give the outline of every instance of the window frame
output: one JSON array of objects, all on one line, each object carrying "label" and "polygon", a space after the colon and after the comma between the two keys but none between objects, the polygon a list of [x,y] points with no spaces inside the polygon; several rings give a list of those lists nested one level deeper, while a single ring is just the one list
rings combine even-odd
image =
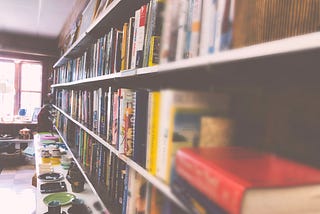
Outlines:
[{"label": "window frame", "polygon": [[41,87],[40,91],[32,91],[26,90],[22,90],[22,64],[26,63],[29,64],[40,64],[42,69],[41,70],[41,76],[42,74],[41,80],[43,80],[44,70],[44,66],[42,62],[40,61],[26,60],[10,59],[6,59],[0,58],[0,61],[3,62],[10,62],[14,64],[15,71],[14,78],[14,85],[15,89],[17,89],[15,94],[14,97],[14,109],[13,111],[14,115],[17,115],[21,106],[21,96],[22,92],[34,92],[38,93],[39,92],[41,98],[40,103],[42,103],[42,102],[43,96],[42,98],[43,92],[43,81],[41,81]]}]

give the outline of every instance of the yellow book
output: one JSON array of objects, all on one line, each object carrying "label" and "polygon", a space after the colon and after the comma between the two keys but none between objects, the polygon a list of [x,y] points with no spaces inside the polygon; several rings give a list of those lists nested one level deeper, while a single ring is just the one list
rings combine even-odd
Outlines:
[{"label": "yellow book", "polygon": [[149,55],[148,66],[152,66],[157,65],[159,61],[160,45],[160,36],[153,36],[151,37],[150,46],[150,50]]},{"label": "yellow book", "polygon": [[230,101],[230,97],[222,93],[212,93],[166,89],[160,91],[160,109],[158,115],[159,120],[158,125],[158,140],[157,153],[156,176],[158,177],[169,185],[175,168],[175,155],[177,150],[183,147],[190,147],[199,143],[199,139],[201,123],[201,117],[208,115],[224,115],[229,112]]},{"label": "yellow book", "polygon": [[124,23],[123,28],[123,34],[121,46],[121,70],[126,70],[127,68],[127,41],[128,27],[128,23]]},{"label": "yellow book", "polygon": [[147,168],[152,175],[156,174],[157,157],[158,139],[159,120],[160,102],[160,93],[159,91],[155,91],[150,93],[151,99],[151,106],[150,117],[149,121],[150,125],[148,135],[147,156]]}]

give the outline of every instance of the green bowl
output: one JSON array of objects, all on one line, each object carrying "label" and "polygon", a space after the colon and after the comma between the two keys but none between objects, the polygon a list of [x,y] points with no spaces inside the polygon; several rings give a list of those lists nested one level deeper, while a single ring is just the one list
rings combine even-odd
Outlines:
[{"label": "green bowl", "polygon": [[46,196],[43,200],[43,201],[48,207],[48,204],[52,201],[59,201],[61,206],[67,205],[71,203],[74,198],[76,198],[76,196],[70,193],[64,192],[60,192],[58,193],[54,193]]}]

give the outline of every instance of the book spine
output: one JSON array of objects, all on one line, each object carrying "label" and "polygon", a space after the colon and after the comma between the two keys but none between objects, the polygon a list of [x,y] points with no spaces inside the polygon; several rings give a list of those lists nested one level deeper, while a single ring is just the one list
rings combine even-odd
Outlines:
[{"label": "book spine", "polygon": [[161,41],[160,58],[160,64],[167,63],[169,60],[168,56],[169,56],[170,39],[171,23],[171,9],[174,2],[174,0],[166,0],[166,2],[163,14],[164,14],[163,19],[163,29],[161,37]]},{"label": "book spine", "polygon": [[139,26],[137,30],[136,45],[136,68],[141,68],[143,65],[143,56],[144,44],[145,34],[146,28],[147,16],[149,5],[148,3],[147,5],[143,5],[140,9],[140,13]]},{"label": "book spine", "polygon": [[118,90],[117,90],[113,92],[113,112],[112,129],[112,145],[116,146],[118,143],[119,124],[119,95]]},{"label": "book spine", "polygon": [[194,0],[192,11],[191,32],[190,48],[189,53],[189,57],[195,57],[199,55],[199,43],[201,23],[202,5],[202,0]]},{"label": "book spine", "polygon": [[169,135],[170,122],[171,120],[169,118],[171,114],[171,108],[173,101],[173,94],[168,91],[161,91],[161,96],[160,94],[161,99],[160,103],[159,122],[158,139],[157,156],[156,176],[162,179],[162,180],[166,180],[166,172],[168,147]]},{"label": "book spine", "polygon": [[135,100],[134,98],[135,107],[134,112],[135,110],[134,119],[134,141],[133,160],[140,165],[140,166],[145,167],[146,163],[146,140],[147,132],[146,134],[147,126],[147,122],[148,116],[147,118],[148,106],[148,92],[144,90],[137,90],[135,93]]},{"label": "book spine", "polygon": [[130,168],[127,164],[125,172],[124,187],[123,199],[122,208],[122,214],[126,214],[127,213],[127,209],[128,193],[129,193],[128,189],[129,179],[129,174]]},{"label": "book spine", "polygon": [[216,24],[217,4],[217,0],[203,0],[202,10],[201,27],[200,40],[199,55],[203,56],[209,54],[213,54],[215,51],[214,42],[215,38]]},{"label": "book spine", "polygon": [[148,66],[153,66],[159,64],[159,59],[160,59],[159,55],[160,49],[159,51],[160,45],[160,36],[152,36],[151,39],[150,44],[150,48],[148,58]]},{"label": "book spine", "polygon": [[213,167],[206,163],[206,161],[199,157],[189,152],[186,152],[182,150],[179,150],[176,155],[176,170],[178,174],[195,188],[209,198],[212,202],[216,203],[224,209],[231,214],[240,214],[241,208],[241,204],[243,196],[245,189],[245,187],[233,179],[228,176],[228,174],[223,171],[224,170],[217,167]]},{"label": "book spine", "polygon": [[108,91],[108,97],[107,114],[107,134],[106,138],[107,143],[112,144],[112,138],[113,116],[113,110],[114,98],[114,94],[111,86],[110,88],[109,86]]},{"label": "book spine", "polygon": [[148,145],[147,156],[148,164],[147,168],[152,175],[156,175],[157,164],[157,160],[158,140],[158,134],[159,126],[160,114],[159,116],[160,110],[160,93],[159,91],[155,91],[150,93],[150,115],[149,119],[148,138]]},{"label": "book spine", "polygon": [[155,0],[150,0],[150,1],[147,14],[146,22],[145,27],[146,25],[145,32],[144,44],[143,53],[143,58],[142,67],[147,67],[148,65],[149,54],[151,38],[152,34],[153,26],[154,28],[154,23],[152,23],[154,20],[156,8],[156,4]]},{"label": "book spine", "polygon": [[140,9],[139,9],[135,11],[135,15],[134,30],[133,38],[132,51],[131,56],[132,54],[131,61],[131,69],[137,68],[136,67],[136,62],[137,46],[137,34],[139,26],[140,20]]},{"label": "book spine", "polygon": [[133,42],[134,29],[135,23],[135,17],[131,17],[129,20],[128,28],[127,41],[128,41],[127,44],[127,68],[125,69],[131,69],[132,50]]},{"label": "book spine", "polygon": [[128,32],[128,23],[124,23],[122,33],[123,31],[123,34],[121,46],[121,68],[119,69],[123,70],[126,70],[127,68],[127,44],[128,40],[127,36]]},{"label": "book spine", "polygon": [[126,89],[121,88],[121,89],[117,90],[119,91],[119,113],[118,120],[119,126],[118,143],[116,147],[119,152],[121,153],[125,153],[126,138],[125,133],[125,113],[126,93]]},{"label": "book spine", "polygon": [[187,26],[188,8],[189,1],[187,0],[179,0],[178,21],[177,43],[176,52],[176,57],[175,55],[176,60],[180,60],[183,59],[184,55],[184,49],[186,41]]},{"label": "book spine", "polygon": [[135,98],[135,92],[131,90],[128,89],[126,92],[125,96],[124,109],[124,139],[125,137],[124,144],[125,142],[124,149],[125,155],[130,157],[133,156],[134,150],[134,143],[133,139],[134,135],[134,128],[135,116],[134,118],[135,110],[134,106]]},{"label": "book spine", "polygon": [[123,32],[118,30],[116,33],[115,51],[114,60],[114,69],[113,73],[115,73],[120,72],[121,66],[121,47],[123,35]]},{"label": "book spine", "polygon": [[192,15],[193,5],[195,0],[188,0],[188,9],[186,21],[186,36],[185,40],[184,51],[183,58],[190,58],[190,49],[191,43],[192,25]]},{"label": "book spine", "polygon": [[172,192],[183,203],[192,214],[206,213],[207,214],[226,214],[226,212],[220,207],[216,204],[211,201],[205,196],[194,188],[191,185],[178,175],[177,175],[170,186]]},{"label": "book spine", "polygon": [[117,149],[120,153],[124,153],[125,151],[125,123],[124,119],[125,109],[125,98],[127,91],[127,90],[123,88],[119,88],[121,89],[118,89],[119,100],[118,121],[118,128],[119,126],[118,137]]}]

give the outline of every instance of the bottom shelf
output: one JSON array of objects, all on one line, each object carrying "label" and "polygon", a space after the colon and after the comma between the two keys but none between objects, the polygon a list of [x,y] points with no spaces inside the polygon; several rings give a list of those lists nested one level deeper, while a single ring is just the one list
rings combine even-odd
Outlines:
[{"label": "bottom shelf", "polygon": [[[141,213],[151,213],[151,210],[157,211],[157,213],[163,213],[162,210],[166,210],[165,213],[189,213],[186,208],[173,194],[169,186],[155,177],[129,158],[115,152],[97,139],[97,136],[93,137],[77,129],[69,122],[68,127],[69,134],[66,137],[57,130],[63,140],[67,145],[78,165],[90,184],[101,200],[105,207],[113,214],[130,213],[136,213],[139,209]],[[155,203],[154,198],[157,198],[159,204]],[[141,200],[142,195],[144,199]]]}]

